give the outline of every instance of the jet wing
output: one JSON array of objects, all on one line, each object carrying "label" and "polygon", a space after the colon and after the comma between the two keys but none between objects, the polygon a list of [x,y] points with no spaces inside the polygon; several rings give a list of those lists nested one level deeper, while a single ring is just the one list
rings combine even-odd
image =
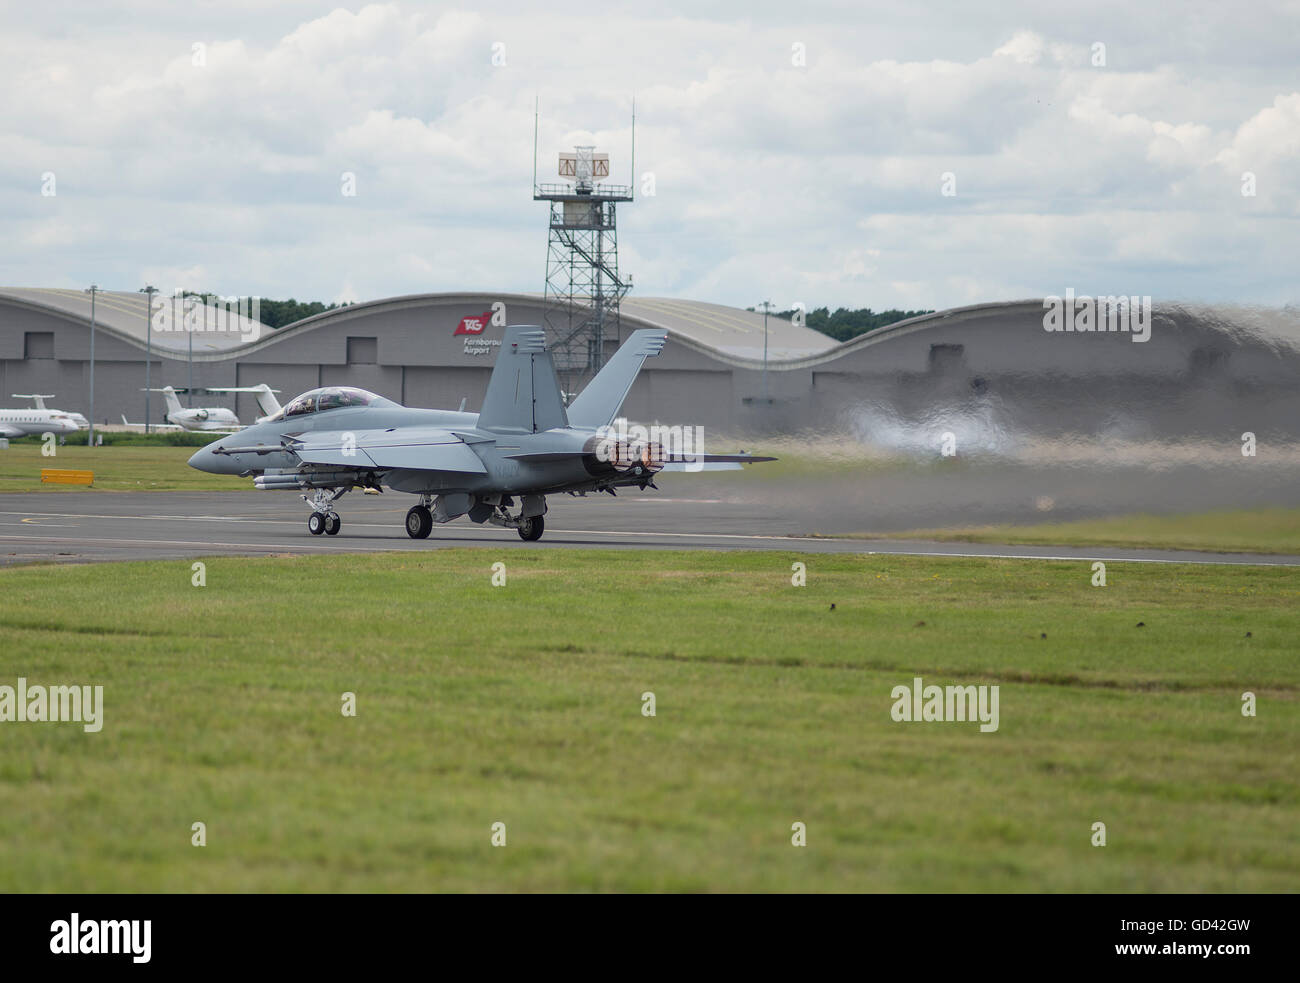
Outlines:
[{"label": "jet wing", "polygon": [[154,431],[181,431],[186,429],[181,426],[168,423],[155,423],[148,425],[141,423],[133,423],[127,420],[125,414],[122,415],[123,425],[130,427],[137,427],[143,429],[147,426]]},{"label": "jet wing", "polygon": [[429,427],[404,427],[384,430],[332,431],[302,434],[287,441],[287,446],[303,463],[359,468],[428,470],[476,474],[486,474],[486,469],[481,460],[461,439],[449,430]]},{"label": "jet wing", "polygon": [[24,435],[25,431],[19,428],[6,425],[0,423],[0,437],[11,438],[16,438]]}]

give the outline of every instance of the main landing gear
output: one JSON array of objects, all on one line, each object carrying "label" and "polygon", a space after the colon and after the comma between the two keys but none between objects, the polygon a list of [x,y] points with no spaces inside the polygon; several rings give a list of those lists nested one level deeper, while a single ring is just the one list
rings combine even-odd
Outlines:
[{"label": "main landing gear", "polygon": [[406,515],[405,526],[408,536],[415,539],[421,539],[428,538],[432,529],[433,521],[432,514],[429,508],[421,504],[411,508]]},{"label": "main landing gear", "polygon": [[530,542],[541,540],[545,526],[543,516],[539,515],[531,518],[519,519],[516,528],[521,539]]},{"label": "main landing gear", "polygon": [[467,513],[472,521],[479,523],[487,522],[516,530],[521,539],[527,542],[535,542],[542,538],[545,528],[544,513],[546,508],[544,496],[525,495],[518,514],[511,514],[508,508],[515,503],[509,496],[495,496],[486,500],[475,500],[462,493],[450,503],[431,494],[422,494],[420,503],[407,510],[404,526],[408,536],[414,539],[429,538],[434,522],[445,523]]},{"label": "main landing gear", "polygon": [[488,520],[494,524],[515,529],[522,540],[532,543],[541,539],[545,530],[544,514],[546,510],[545,498],[541,495],[523,495],[519,513],[512,516],[508,507],[514,504],[511,496],[504,496],[495,503],[494,511],[488,516]]}]

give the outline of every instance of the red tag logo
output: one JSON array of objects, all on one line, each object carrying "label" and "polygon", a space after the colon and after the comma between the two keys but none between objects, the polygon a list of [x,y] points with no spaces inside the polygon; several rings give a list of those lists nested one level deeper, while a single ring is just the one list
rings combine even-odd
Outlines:
[{"label": "red tag logo", "polygon": [[461,319],[453,335],[480,335],[484,330],[492,316],[492,312],[488,311],[480,315],[474,316],[468,316]]}]

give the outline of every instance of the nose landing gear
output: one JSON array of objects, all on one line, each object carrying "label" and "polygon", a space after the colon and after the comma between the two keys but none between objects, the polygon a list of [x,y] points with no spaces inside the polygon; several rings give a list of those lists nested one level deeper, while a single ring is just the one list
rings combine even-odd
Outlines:
[{"label": "nose landing gear", "polygon": [[334,537],[341,531],[341,519],[331,504],[347,492],[346,488],[332,489],[316,488],[310,497],[305,494],[301,496],[313,509],[308,521],[308,529],[311,535],[327,534]]},{"label": "nose landing gear", "polygon": [[336,512],[324,512],[314,511],[309,518],[308,523],[309,532],[313,535],[327,534],[332,536],[338,534],[341,528],[341,520]]}]

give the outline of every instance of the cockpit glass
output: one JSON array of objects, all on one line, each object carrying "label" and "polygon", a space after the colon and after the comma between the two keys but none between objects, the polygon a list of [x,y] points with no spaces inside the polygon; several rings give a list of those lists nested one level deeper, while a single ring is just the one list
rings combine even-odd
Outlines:
[{"label": "cockpit glass", "polygon": [[277,413],[270,417],[266,422],[272,422],[285,418],[345,407],[380,405],[396,405],[390,401],[373,393],[352,387],[327,387],[306,392],[292,400]]}]

